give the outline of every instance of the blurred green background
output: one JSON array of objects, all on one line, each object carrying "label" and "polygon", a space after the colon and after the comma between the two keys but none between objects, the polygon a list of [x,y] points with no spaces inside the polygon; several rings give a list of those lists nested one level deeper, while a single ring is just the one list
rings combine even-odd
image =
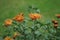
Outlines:
[{"label": "blurred green background", "polygon": [[59,14],[60,12],[60,0],[0,0],[0,26],[4,21],[5,19],[10,18],[11,18],[17,14],[21,12],[23,12],[25,14],[29,14],[27,10],[27,7],[33,5],[40,9],[41,13],[43,16],[42,21],[45,21],[46,20],[55,18],[55,14]]}]

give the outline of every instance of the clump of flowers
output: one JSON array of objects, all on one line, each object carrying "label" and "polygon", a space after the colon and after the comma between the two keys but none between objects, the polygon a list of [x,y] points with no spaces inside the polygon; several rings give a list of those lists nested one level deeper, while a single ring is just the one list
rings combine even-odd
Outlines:
[{"label": "clump of flowers", "polygon": [[[30,13],[28,18],[30,18],[30,19],[25,19],[25,17],[23,13],[18,14],[17,16],[15,16],[13,19],[7,19],[7,20],[5,20],[4,25],[9,26],[7,28],[5,28],[4,32],[7,32],[3,34],[3,36],[2,37],[7,36],[4,38],[4,40],[54,40],[57,39],[56,33],[57,34],[57,31],[59,26],[59,21],[58,20],[52,20],[52,22],[50,21],[46,23],[42,23],[42,22],[40,22],[41,20],[39,20],[40,19],[42,18],[41,14],[38,13]],[[59,15],[57,17],[59,17]],[[30,20],[30,19],[32,19]],[[38,20],[37,20],[38,19]]]}]

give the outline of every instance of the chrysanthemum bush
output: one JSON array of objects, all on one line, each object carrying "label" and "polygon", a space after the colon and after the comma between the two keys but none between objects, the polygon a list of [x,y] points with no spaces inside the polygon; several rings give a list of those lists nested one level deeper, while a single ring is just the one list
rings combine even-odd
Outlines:
[{"label": "chrysanthemum bush", "polygon": [[[26,18],[25,15],[23,13],[21,13],[17,15],[11,19],[6,19],[4,23],[4,27],[3,27],[4,29],[2,30],[3,32],[1,36],[2,38],[1,40],[3,39],[3,40],[60,40],[60,36],[57,36],[60,35],[60,34],[57,33],[60,33],[59,29],[60,30],[60,22],[59,21],[60,21],[60,15],[56,15],[57,18],[57,20],[56,19],[53,19],[52,20],[46,23],[43,23],[40,20],[42,18],[43,15],[39,14],[39,13],[31,13],[29,14],[29,17]],[[58,34],[58,35],[57,35]]]}]

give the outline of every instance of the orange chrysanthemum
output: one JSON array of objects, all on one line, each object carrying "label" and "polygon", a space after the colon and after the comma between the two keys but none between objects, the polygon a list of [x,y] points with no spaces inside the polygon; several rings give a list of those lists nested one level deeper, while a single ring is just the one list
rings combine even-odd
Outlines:
[{"label": "orange chrysanthemum", "polygon": [[12,24],[12,20],[11,19],[7,19],[6,21],[5,19],[5,25],[7,26]]},{"label": "orange chrysanthemum", "polygon": [[56,17],[59,18],[60,18],[60,14],[56,14]]},{"label": "orange chrysanthemum", "polygon": [[58,21],[56,20],[52,20],[52,23],[57,24],[58,24]]},{"label": "orange chrysanthemum", "polygon": [[58,26],[58,21],[53,19],[52,22],[54,26],[54,28],[57,28]]},{"label": "orange chrysanthemum", "polygon": [[13,39],[7,36],[7,37],[4,38],[4,40],[13,40]]},{"label": "orange chrysanthemum", "polygon": [[15,16],[13,19],[19,22],[21,22],[25,19],[24,18],[23,14],[18,14],[20,15]]},{"label": "orange chrysanthemum", "polygon": [[21,34],[18,33],[20,32],[15,32],[13,36],[14,39]]},{"label": "orange chrysanthemum", "polygon": [[32,14],[33,13],[29,14],[30,18],[33,20],[35,20],[41,18],[41,15],[36,13]]},{"label": "orange chrysanthemum", "polygon": [[54,28],[57,28],[58,26],[58,24],[54,24]]}]

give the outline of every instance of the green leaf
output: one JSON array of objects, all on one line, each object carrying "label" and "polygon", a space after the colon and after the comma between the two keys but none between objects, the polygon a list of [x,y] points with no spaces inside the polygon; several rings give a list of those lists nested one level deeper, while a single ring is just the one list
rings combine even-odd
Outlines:
[{"label": "green leaf", "polygon": [[40,36],[41,34],[41,32],[37,30],[35,32],[36,36]]}]

